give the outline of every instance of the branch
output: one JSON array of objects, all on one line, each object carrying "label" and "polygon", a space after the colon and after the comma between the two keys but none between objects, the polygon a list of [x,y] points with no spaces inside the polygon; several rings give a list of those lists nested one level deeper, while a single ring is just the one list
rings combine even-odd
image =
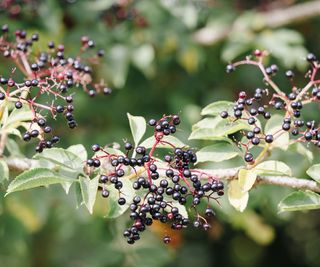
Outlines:
[{"label": "branch", "polygon": [[[310,19],[316,17],[320,15],[320,1],[317,0],[299,4],[289,7],[270,11],[266,12],[257,12],[255,18],[254,16],[253,21],[259,21],[259,30],[266,28],[276,28],[296,23]],[[205,45],[211,45],[219,42],[227,38],[231,32],[244,29],[238,29],[245,25],[239,25],[239,21],[237,19],[231,27],[221,27],[221,25],[216,25],[208,26],[196,32],[193,37],[194,41],[200,44]]]},{"label": "branch", "polygon": [[[257,176],[257,184],[267,184],[288,187],[296,189],[305,190],[310,190],[315,192],[320,193],[320,186],[315,181],[306,179],[286,176]],[[10,157],[12,158],[6,158],[5,160],[8,165],[10,171],[21,172],[28,170],[37,166],[38,162],[39,161],[25,158],[16,158]],[[232,168],[228,169],[219,169],[213,170],[201,169],[197,169],[197,171],[204,172],[215,177],[219,179],[228,181],[229,180],[237,179],[238,172],[240,168]],[[141,169],[138,175],[140,175]],[[136,176],[137,174],[133,175]]]},{"label": "branch", "polygon": [[[267,184],[280,186],[303,190],[310,190],[314,192],[320,193],[320,186],[316,181],[300,178],[285,176],[258,176],[257,179],[257,183],[260,184]],[[219,179],[224,180],[230,180],[237,179],[238,172],[240,168],[233,168],[232,169],[228,169],[206,170],[202,170],[204,169],[199,170],[207,173]]]},{"label": "branch", "polygon": [[22,172],[28,170],[37,166],[38,162],[39,161],[25,158],[13,157],[9,157],[11,158],[6,158],[4,159],[6,162],[8,166],[10,171],[18,172]]}]

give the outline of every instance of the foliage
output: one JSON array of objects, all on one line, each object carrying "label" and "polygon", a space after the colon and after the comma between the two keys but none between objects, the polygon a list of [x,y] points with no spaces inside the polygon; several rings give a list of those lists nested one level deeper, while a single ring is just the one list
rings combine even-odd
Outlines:
[{"label": "foliage", "polygon": [[[219,116],[222,111],[233,112],[234,99],[245,87],[248,95],[254,95],[252,88],[266,88],[265,81],[260,82],[260,76],[249,67],[244,67],[229,76],[224,75],[224,64],[257,48],[270,51],[271,59],[264,57],[264,63],[276,62],[282,67],[304,69],[308,64],[304,58],[308,47],[318,52],[316,24],[308,23],[311,34],[298,27],[272,29],[261,23],[263,5],[248,11],[234,6],[233,1],[217,1],[217,5],[208,6],[211,2],[195,5],[193,1],[158,1],[135,1],[118,9],[112,6],[112,1],[77,1],[71,5],[68,1],[41,1],[34,10],[22,5],[21,14],[9,17],[12,28],[26,28],[40,32],[39,50],[45,49],[47,42],[53,39],[65,43],[66,51],[76,51],[77,40],[85,32],[95,39],[98,47],[105,47],[106,53],[101,65],[93,71],[93,77],[103,77],[116,88],[125,87],[106,100],[98,98],[88,100],[75,88],[75,116],[78,120],[77,132],[66,133],[64,126],[49,119],[58,134],[65,138],[58,146],[69,148],[52,148],[34,156],[31,162],[32,170],[25,170],[21,175],[12,167],[13,159],[33,156],[29,143],[26,147],[20,140],[23,129],[32,118],[26,105],[18,110],[10,104],[2,110],[1,133],[8,134],[5,151],[0,163],[2,190],[10,193],[1,202],[1,229],[6,235],[1,235],[1,261],[8,266],[20,266],[18,256],[31,266],[44,265],[77,265],[79,261],[88,266],[163,266],[174,259],[175,266],[208,265],[213,250],[216,262],[231,266],[272,264],[273,257],[263,258],[263,246],[276,250],[282,236],[288,237],[298,250],[288,246],[282,250],[289,260],[296,254],[311,266],[317,266],[317,256],[311,247],[316,247],[318,234],[316,222],[317,211],[306,213],[276,213],[285,211],[318,209],[317,193],[264,185],[262,177],[300,177],[309,182],[318,183],[318,150],[314,146],[296,143],[290,134],[283,134],[268,146],[262,141],[259,149],[249,147],[256,161],[253,166],[242,160],[247,150],[237,142],[248,142],[241,136],[251,130],[249,125],[241,120],[229,122]],[[88,153],[86,147],[93,143],[107,144],[106,149],[114,155],[124,155],[121,151],[123,140],[151,149],[154,143],[154,135],[143,129],[141,116],[138,123],[129,115],[129,128],[125,118],[127,113],[144,115],[146,119],[179,112],[182,123],[175,136],[164,136],[165,143],[159,144],[155,158],[160,159],[172,149],[168,143],[180,148],[196,147],[197,168],[211,173],[220,179],[219,171],[227,177],[228,195],[218,199],[221,207],[213,206],[218,216],[207,220],[213,227],[205,233],[192,230],[173,233],[163,225],[154,224],[137,245],[129,248],[122,241],[122,230],[128,226],[125,214],[129,205],[118,206],[118,191],[111,188],[108,199],[101,198],[100,193],[104,185],[99,182],[100,169],[88,173],[87,159],[96,158]],[[217,45],[206,47],[198,37],[202,30],[226,31],[232,25],[232,31]],[[294,86],[280,72],[274,79],[287,96],[295,86],[302,89],[305,80],[296,73]],[[262,119],[258,121],[265,133],[274,135],[282,126],[281,112],[277,112],[266,122]],[[318,107],[316,102],[304,108],[305,121],[318,120],[314,112]],[[52,252],[39,256],[30,256],[33,252],[20,239],[40,246],[39,250]],[[0,67],[2,76],[9,77],[12,64],[7,59]],[[158,238],[169,235],[173,237],[168,249],[161,245]],[[123,178],[124,190],[129,197],[132,193],[132,181]],[[195,250],[199,256],[196,263],[188,255]],[[9,19],[1,9],[1,23],[8,23]],[[54,183],[61,184],[63,191],[56,186],[50,186],[49,190],[42,189]],[[257,161],[257,155],[264,151],[266,157]],[[119,10],[132,17],[121,18]],[[50,248],[45,248],[43,240],[49,240]],[[12,192],[31,187],[41,187],[31,190]],[[230,202],[235,207],[244,212],[240,213],[230,207]],[[178,253],[171,251],[171,247],[180,248]],[[249,2],[242,5],[251,8]],[[307,230],[305,223],[306,219],[309,223]],[[292,260],[292,266],[299,264]],[[63,197],[64,190],[69,196]],[[187,142],[192,123],[192,131]],[[133,132],[131,138],[128,129]],[[236,171],[228,174],[231,169]]]}]

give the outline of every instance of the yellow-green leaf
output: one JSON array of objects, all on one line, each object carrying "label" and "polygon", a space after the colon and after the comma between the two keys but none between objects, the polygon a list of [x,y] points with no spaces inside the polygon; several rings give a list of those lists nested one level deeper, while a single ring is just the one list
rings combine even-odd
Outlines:
[{"label": "yellow-green leaf", "polygon": [[251,170],[241,169],[239,172],[238,176],[238,180],[240,188],[241,188],[242,192],[246,192],[250,190],[254,184],[256,180],[257,176],[257,174],[255,171]]},{"label": "yellow-green leaf", "polygon": [[320,164],[316,164],[312,166],[307,170],[307,174],[313,179],[319,183],[320,183]]},{"label": "yellow-green leaf", "polygon": [[289,166],[288,166],[284,163],[280,161],[271,160],[269,161],[265,161],[259,164],[255,167],[252,169],[259,175],[279,175],[279,176],[283,175],[288,176],[292,176],[292,172]]},{"label": "yellow-green leaf", "polygon": [[237,210],[241,212],[243,212],[245,209],[247,205],[249,197],[249,193],[246,191],[247,192],[243,192],[238,180],[233,180],[229,183],[228,190],[228,198],[231,205]]}]

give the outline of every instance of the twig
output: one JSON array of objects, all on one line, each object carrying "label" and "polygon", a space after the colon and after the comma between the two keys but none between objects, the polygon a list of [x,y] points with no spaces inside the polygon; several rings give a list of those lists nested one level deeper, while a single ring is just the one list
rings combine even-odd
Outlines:
[{"label": "twig", "polygon": [[[258,176],[257,179],[257,183],[260,184],[267,184],[287,187],[304,190],[309,190],[320,193],[320,185],[316,182],[315,181],[306,179],[286,176]],[[239,168],[233,168],[231,169],[227,169],[205,170],[201,170],[219,179],[224,180],[232,180],[237,178],[237,173],[238,175]]]},{"label": "twig", "polygon": [[[267,184],[280,186],[303,190],[310,190],[315,192],[320,193],[320,186],[316,181],[306,179],[286,176],[257,176],[257,184]],[[7,163],[10,170],[17,172],[22,172],[28,170],[37,166],[38,162],[39,161],[25,158],[12,157],[10,158],[5,158],[6,163]],[[231,168],[227,169],[219,169],[213,170],[195,169],[198,171],[205,172],[209,175],[222,180],[229,181],[237,178],[238,172],[240,168]],[[141,172],[145,171],[142,167]]]}]

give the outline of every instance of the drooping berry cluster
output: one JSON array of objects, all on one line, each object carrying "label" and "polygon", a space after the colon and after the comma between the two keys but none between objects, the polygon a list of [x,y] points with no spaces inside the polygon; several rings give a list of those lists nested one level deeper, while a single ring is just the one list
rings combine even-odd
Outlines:
[{"label": "drooping berry cluster", "polygon": [[[71,88],[82,87],[91,97],[100,92],[106,95],[111,94],[111,89],[106,86],[103,80],[97,83],[93,82],[92,75],[92,64],[99,64],[99,60],[104,54],[104,50],[99,50],[95,55],[90,55],[90,50],[95,47],[95,42],[86,36],[81,38],[81,56],[75,57],[66,57],[64,45],[61,44],[57,45],[53,42],[49,42],[47,51],[44,51],[34,54],[32,49],[34,45],[39,39],[39,35],[35,32],[29,36],[25,30],[16,30],[14,39],[10,36],[8,25],[3,25],[1,29],[2,33],[0,37],[0,56],[14,63],[15,67],[8,76],[0,75],[0,105],[4,105],[8,102],[13,102],[16,109],[21,109],[24,105],[33,113],[27,131],[23,135],[23,140],[28,141],[32,138],[39,138],[40,140],[36,148],[36,152],[40,152],[45,148],[49,148],[59,141],[59,137],[52,134],[52,127],[48,125],[47,117],[51,115],[55,120],[58,115],[62,115],[66,119],[68,127],[72,129],[78,126],[73,115],[74,108],[73,103],[72,105],[75,92]],[[24,81],[13,77],[21,73],[24,77]],[[88,56],[85,59],[83,53],[87,51]],[[51,136],[46,137],[47,133]]]},{"label": "drooping berry cluster", "polygon": [[[176,147],[166,140],[165,136],[175,133],[176,127],[180,122],[179,116],[175,115],[173,116],[165,116],[158,121],[153,119],[149,120],[149,125],[154,127],[154,143],[150,150],[142,146],[137,146],[135,149],[132,144],[127,141],[124,146],[127,153],[121,155],[117,155],[109,153],[103,148],[98,145],[93,145],[92,150],[98,153],[92,158],[87,160],[87,164],[90,168],[90,172],[94,172],[99,166],[100,174],[100,182],[102,189],[102,197],[109,197],[110,187],[116,188],[119,192],[118,205],[125,205],[127,202],[130,212],[130,217],[133,221],[132,225],[124,231],[124,236],[129,244],[131,244],[140,239],[140,233],[142,232],[156,220],[161,222],[170,224],[172,229],[179,230],[185,228],[190,224],[190,220],[184,212],[185,208],[182,206],[189,206],[190,210],[195,211],[195,218],[193,222],[194,227],[208,230],[210,226],[206,219],[202,216],[198,210],[201,203],[206,203],[207,206],[204,211],[205,216],[209,217],[214,215],[213,209],[208,206],[211,199],[216,200],[224,194],[224,187],[223,183],[214,177],[208,174],[192,168],[197,159],[196,154],[192,149]],[[135,196],[129,199],[122,192],[123,184],[122,179],[132,179],[132,186],[135,191]],[[155,149],[160,145],[169,147],[169,150],[162,161],[154,156]],[[163,240],[165,244],[170,242],[171,237],[165,236]],[[111,165],[110,168],[105,167]]]},{"label": "drooping berry cluster", "polygon": [[[285,132],[290,132],[292,137],[296,137],[292,142],[309,142],[314,144],[315,146],[320,147],[320,134],[319,121],[311,120],[306,121],[302,119],[302,110],[305,105],[312,103],[320,103],[320,89],[319,87],[320,81],[317,76],[320,65],[315,55],[311,53],[307,55],[306,59],[310,64],[310,68],[306,75],[308,81],[306,85],[301,88],[294,84],[294,72],[291,70],[286,71],[285,75],[290,81],[292,86],[288,94],[283,93],[271,78],[278,73],[278,68],[275,64],[265,67],[263,64],[263,58],[267,56],[266,52],[258,50],[254,51],[255,60],[248,56],[245,60],[228,65],[226,69],[228,73],[234,71],[237,66],[246,64],[256,66],[262,71],[267,88],[263,89],[257,88],[254,93],[253,97],[248,97],[245,91],[240,92],[237,100],[234,106],[232,115],[227,111],[223,111],[219,114],[225,119],[228,118],[233,121],[238,120],[244,121],[250,125],[250,130],[243,132],[248,141],[247,143],[237,142],[246,149],[244,160],[249,163],[254,163],[254,156],[248,151],[252,146],[256,146],[263,142],[268,145]],[[271,118],[271,109],[278,111],[282,111],[283,118],[282,129],[272,134],[268,134],[264,133],[262,128],[257,124],[257,120],[261,118],[268,120]]]}]

